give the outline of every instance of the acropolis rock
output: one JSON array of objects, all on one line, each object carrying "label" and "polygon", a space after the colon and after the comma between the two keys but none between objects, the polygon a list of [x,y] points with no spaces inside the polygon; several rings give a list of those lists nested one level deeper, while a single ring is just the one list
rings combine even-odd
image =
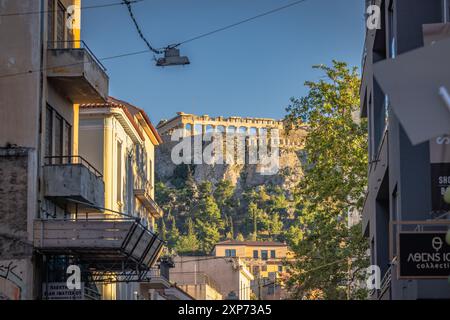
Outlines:
[{"label": "acropolis rock", "polygon": [[229,133],[236,133],[253,138],[257,142],[264,135],[270,136],[276,131],[278,135],[277,141],[279,148],[279,169],[277,174],[261,175],[260,164],[250,164],[246,160],[244,164],[235,163],[215,164],[192,164],[194,180],[198,183],[206,180],[215,183],[224,179],[229,180],[241,190],[246,188],[264,184],[272,184],[279,185],[288,190],[301,178],[302,146],[305,130],[301,129],[294,130],[283,121],[267,118],[231,117],[227,118],[221,117],[210,117],[206,115],[201,116],[179,112],[176,117],[169,120],[163,120],[158,124],[157,128],[164,142],[156,151],[156,171],[158,179],[169,184],[176,167],[171,158],[172,148],[180,142],[171,140],[172,134],[178,129],[184,130],[184,135],[192,138],[197,135],[203,135],[208,132],[219,133],[225,135]]}]

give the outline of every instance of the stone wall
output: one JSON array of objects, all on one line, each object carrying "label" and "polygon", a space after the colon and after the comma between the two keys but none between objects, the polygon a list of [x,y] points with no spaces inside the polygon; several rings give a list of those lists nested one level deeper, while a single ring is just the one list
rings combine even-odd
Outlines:
[{"label": "stone wall", "polygon": [[32,256],[33,252],[32,243],[28,241],[29,237],[28,232],[28,190],[29,182],[28,178],[30,149],[20,148],[0,148],[0,299],[9,299],[11,300],[31,298],[32,264]]},{"label": "stone wall", "polygon": [[28,175],[28,155],[26,150],[6,149],[1,149],[0,156],[0,258],[11,258],[21,256],[26,253],[28,245],[22,244],[27,238],[27,198],[28,194],[27,189],[28,183],[27,179]]}]

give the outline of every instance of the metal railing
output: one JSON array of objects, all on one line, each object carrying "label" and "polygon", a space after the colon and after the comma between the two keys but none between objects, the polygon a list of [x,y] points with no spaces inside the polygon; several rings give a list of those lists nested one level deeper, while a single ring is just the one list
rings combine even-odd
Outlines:
[{"label": "metal railing", "polygon": [[214,281],[209,275],[203,272],[194,272],[196,271],[188,272],[174,272],[170,271],[171,279],[174,275],[174,282],[178,285],[207,285],[212,288],[218,292],[220,292],[220,288],[219,284]]},{"label": "metal railing", "polygon": [[71,156],[47,156],[46,155],[44,164],[47,166],[60,165],[82,165],[89,169],[92,173],[96,175],[97,178],[102,178],[103,176],[96,168],[85,159],[82,157],[78,155],[73,155]]},{"label": "metal railing", "polygon": [[390,263],[388,268],[385,273],[381,281],[380,286],[380,296],[381,298],[384,294],[390,287],[392,279],[392,274],[395,265],[392,263]]},{"label": "metal railing", "polygon": [[[159,238],[157,231],[156,233],[150,230],[142,223],[141,218],[125,213],[102,207],[93,205],[80,201],[74,199],[70,199],[70,201],[76,204],[84,205],[88,205],[91,207],[98,209],[102,211],[102,213],[95,213],[97,212],[91,213],[87,212],[78,214],[75,210],[75,213],[68,216],[63,220],[84,220],[101,220],[119,220],[126,221],[132,220],[136,222],[138,226],[145,230],[145,232],[151,235]],[[166,243],[162,239],[158,239],[163,243]]]},{"label": "metal railing", "polygon": [[67,41],[49,41],[48,44],[48,49],[53,50],[65,49],[80,50],[85,50],[100,67],[105,72],[107,71],[106,67],[105,67],[86,44],[83,40],[69,40]]},{"label": "metal railing", "polygon": [[137,190],[142,190],[146,193],[150,194],[153,188],[153,186],[150,180],[148,180],[140,175],[139,175],[135,177],[134,185],[134,189]]}]

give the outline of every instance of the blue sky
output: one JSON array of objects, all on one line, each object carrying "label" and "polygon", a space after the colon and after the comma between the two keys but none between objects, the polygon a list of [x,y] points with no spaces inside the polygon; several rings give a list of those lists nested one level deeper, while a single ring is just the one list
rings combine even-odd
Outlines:
[{"label": "blue sky", "polygon": [[[188,56],[192,62],[189,66],[159,68],[154,66],[153,55],[147,54],[105,61],[110,79],[110,95],[144,108],[153,122],[173,117],[177,111],[214,116],[241,116],[283,118],[291,96],[299,97],[307,93],[303,83],[308,80],[316,80],[321,76],[310,67],[315,64],[330,63],[332,59],[342,60],[359,67],[364,37],[363,0],[309,0],[303,3],[222,32],[186,44],[181,47],[181,53]],[[136,17],[145,35],[154,47],[163,47],[253,16],[295,1],[287,0],[147,0],[133,5]],[[147,49],[134,28],[125,6],[115,6],[104,8],[84,10],[82,17],[82,38],[98,58]],[[112,3],[120,0],[83,0],[83,6]]]}]

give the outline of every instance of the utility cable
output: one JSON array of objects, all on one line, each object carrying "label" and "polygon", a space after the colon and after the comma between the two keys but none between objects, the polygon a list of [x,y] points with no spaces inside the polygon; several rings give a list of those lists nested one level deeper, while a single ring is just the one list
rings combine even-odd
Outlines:
[{"label": "utility cable", "polygon": [[123,0],[123,4],[126,5],[130,16],[140,37],[144,42],[149,49],[151,51],[156,54],[160,54],[164,53],[164,51],[157,49],[154,48],[149,42],[143,34],[143,33],[134,15],[133,10],[131,5],[132,1],[128,0]]},{"label": "utility cable", "polygon": [[211,31],[191,38],[183,41],[175,45],[174,47],[180,46],[180,45],[197,40],[228,29],[232,28],[237,26],[257,19],[271,14],[288,8],[302,3],[308,1],[306,0],[299,0],[292,3],[279,7],[263,13],[257,15],[240,21],[220,28]]},{"label": "utility cable", "polygon": [[[36,11],[22,12],[6,13],[2,13],[1,12],[0,17],[9,17],[26,15],[30,15],[37,14],[54,12],[55,14],[57,11],[57,9],[53,10]],[[101,5],[82,6],[80,9],[83,10],[101,8],[110,7],[114,6],[125,5],[125,3],[121,2],[115,2],[113,3],[109,3]],[[133,3],[138,3],[146,0],[131,0],[128,2]]]},{"label": "utility cable", "polygon": [[[194,41],[201,38],[226,30],[239,25],[256,19],[279,11],[307,1],[308,0],[300,0],[290,4],[270,10],[270,11],[263,13],[232,24],[197,36],[178,43],[178,44],[169,47],[177,47],[183,44]],[[135,51],[111,56],[97,59],[100,61],[103,61],[142,54],[152,52],[159,54],[163,53],[164,51],[160,49],[156,49],[152,47],[144,37],[143,38],[150,50]],[[35,73],[50,69],[51,68],[46,68],[42,69],[32,70],[8,74],[0,75],[0,79],[5,78]],[[128,6],[133,3],[144,1],[145,0],[123,0],[123,2],[109,5],[122,5],[126,4],[128,8]],[[132,15],[133,21],[138,29],[138,33],[140,30],[139,26],[134,18],[133,20],[134,15]],[[76,63],[74,64],[64,65],[59,67],[69,66],[73,65],[77,65],[81,63]],[[141,30],[140,35],[143,34]],[[89,7],[93,8],[94,6]]]}]

